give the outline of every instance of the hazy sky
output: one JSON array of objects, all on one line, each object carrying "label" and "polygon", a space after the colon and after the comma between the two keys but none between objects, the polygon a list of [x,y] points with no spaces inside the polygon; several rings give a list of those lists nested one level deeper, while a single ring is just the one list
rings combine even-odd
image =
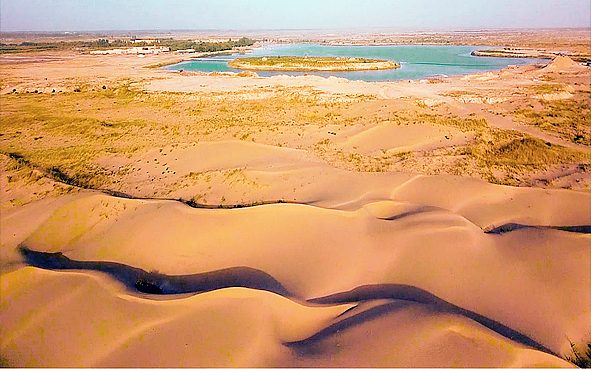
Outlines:
[{"label": "hazy sky", "polygon": [[449,0],[445,1],[427,0],[192,0],[11,0],[0,0],[0,30],[6,31],[140,30],[199,29],[312,29],[375,28],[406,29],[449,29],[591,27],[591,8],[589,0]]}]

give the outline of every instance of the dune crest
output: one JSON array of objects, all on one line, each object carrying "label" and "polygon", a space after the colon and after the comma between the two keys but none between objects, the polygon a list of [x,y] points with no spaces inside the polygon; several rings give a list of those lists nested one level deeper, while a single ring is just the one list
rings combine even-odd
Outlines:
[{"label": "dune crest", "polygon": [[[364,310],[362,304],[342,319],[341,314],[357,305],[304,306],[267,292],[236,288],[214,291],[178,300],[157,301],[125,295],[107,279],[81,273],[45,271],[33,268],[24,268],[3,276],[1,290],[3,295],[15,303],[5,307],[1,318],[4,329],[10,329],[13,333],[2,337],[1,346],[10,364],[19,366],[44,364],[50,366],[196,366],[337,366],[349,364],[377,366],[406,365],[473,365],[475,355],[486,347],[488,355],[480,355],[479,365],[496,365],[517,366],[523,362],[547,366],[569,366],[565,362],[551,355],[525,348],[461,316],[450,315],[413,302],[386,302]],[[38,332],[48,326],[65,328],[56,330],[39,347]],[[47,308],[42,315],[32,314],[38,301],[46,303]],[[37,351],[24,353],[18,348],[37,342]],[[13,286],[17,281],[27,288],[27,294],[20,294]],[[60,292],[64,297],[56,301],[51,294]],[[88,328],[100,321],[100,330]],[[77,338],[76,345],[71,345],[72,334]],[[16,327],[24,318],[27,324]],[[366,334],[371,339],[359,341]]]},{"label": "dune crest", "polygon": [[[449,314],[469,325],[466,334],[446,333],[433,339],[443,345],[457,344],[456,337],[478,334],[498,336],[505,344],[506,361],[494,361],[495,365],[531,362],[531,350],[515,351],[517,347],[529,347],[561,353],[569,348],[566,337],[584,337],[591,315],[585,296],[590,297],[586,287],[591,281],[584,268],[589,262],[589,233],[547,228],[508,229],[502,232],[485,233],[484,225],[510,221],[498,215],[522,212],[521,222],[525,224],[578,226],[589,224],[589,214],[579,207],[572,207],[570,217],[553,218],[553,214],[578,203],[590,201],[590,194],[548,190],[509,188],[466,179],[422,176],[395,186],[390,200],[370,202],[348,211],[296,204],[275,204],[236,209],[196,209],[175,201],[127,199],[92,193],[75,197],[59,207],[22,241],[21,246],[33,252],[20,257],[25,263],[57,270],[43,273],[58,281],[73,275],[70,270],[81,270],[75,275],[98,272],[127,286],[127,294],[171,292],[183,294],[201,292],[199,299],[222,304],[213,296],[229,287],[246,287],[290,299],[290,304],[327,303],[320,298],[341,293],[367,285],[403,284],[426,291],[455,308],[440,310],[441,305],[414,297],[410,300],[426,307],[432,317]],[[289,346],[275,342],[276,349],[268,362],[251,361],[256,355],[252,352],[224,361],[191,362],[195,365],[266,365],[273,362],[307,365],[341,365],[345,362],[332,356],[310,356],[309,350],[334,339],[330,330],[305,342],[332,324],[325,321],[324,329],[318,325],[305,336],[284,333],[285,342],[302,342]],[[415,308],[404,304],[405,308],[357,318],[343,326],[354,341],[359,329],[364,330],[391,314],[414,314]],[[357,350],[351,347],[336,357],[363,365],[400,365],[410,359],[391,351],[386,361],[378,361],[366,356],[354,361]],[[173,313],[170,319],[149,323],[137,333],[157,326],[169,332],[197,319],[203,323],[202,314],[176,318]],[[429,187],[452,192],[458,185],[460,181],[465,191],[454,201],[454,196],[429,198],[425,192]],[[26,267],[7,274],[3,279],[4,296],[19,289],[13,289]],[[103,362],[113,366],[124,363],[143,347],[139,342],[127,357],[122,348],[114,349],[118,354]],[[151,354],[142,353],[146,365],[170,363],[162,351],[156,350]],[[342,307],[333,319],[359,301],[344,299],[330,302],[335,308]],[[248,315],[239,318],[268,333],[267,323]],[[370,299],[404,301],[408,298],[393,294],[377,294]],[[2,342],[15,356],[19,352],[13,338]],[[558,365],[553,357],[540,353],[539,363]],[[424,361],[425,365],[448,363],[449,358],[439,357],[437,361]],[[49,259],[30,259],[35,252],[49,253]],[[39,330],[31,329],[20,336],[34,339]],[[178,304],[169,300],[162,300],[157,303],[167,311],[167,304]],[[137,288],[143,277],[145,286],[157,286],[155,290]],[[155,345],[166,336],[149,334]],[[512,198],[521,198],[519,208],[512,209]],[[554,275],[564,276],[553,284],[546,283]],[[237,333],[234,337],[236,344],[247,337]],[[12,313],[4,314],[6,322],[15,321]],[[79,305],[77,294],[71,302],[72,306]],[[548,196],[548,201],[539,202],[539,196]],[[143,336],[135,333],[126,342]],[[32,288],[46,288],[33,282]],[[97,313],[92,310],[84,310],[91,316]],[[232,267],[235,272],[219,272]]]}]

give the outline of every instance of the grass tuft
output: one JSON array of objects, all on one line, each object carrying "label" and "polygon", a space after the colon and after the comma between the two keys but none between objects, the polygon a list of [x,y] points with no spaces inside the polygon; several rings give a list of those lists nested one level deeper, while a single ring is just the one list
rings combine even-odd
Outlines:
[{"label": "grass tuft", "polygon": [[514,112],[517,118],[540,129],[558,134],[561,137],[575,143],[591,146],[591,104],[589,98],[577,99],[573,99],[549,101],[541,101],[543,108],[541,111],[537,111],[530,107],[516,109]]},{"label": "grass tuft", "polygon": [[571,351],[571,355],[567,356],[566,359],[579,367],[583,368],[587,368],[591,367],[591,342],[588,342],[586,350],[582,352],[578,350],[580,349],[572,342],[570,342]]}]

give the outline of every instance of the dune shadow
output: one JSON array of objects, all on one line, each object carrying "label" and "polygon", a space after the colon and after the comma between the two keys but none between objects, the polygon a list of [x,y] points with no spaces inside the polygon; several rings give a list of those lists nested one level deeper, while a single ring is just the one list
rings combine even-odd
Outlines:
[{"label": "dune shadow", "polygon": [[[53,270],[90,270],[105,273],[122,283],[129,289],[148,294],[167,295],[206,292],[229,287],[241,287],[271,292],[293,300],[300,300],[278,281],[268,274],[260,270],[247,267],[234,267],[196,274],[186,275],[168,275],[154,272],[150,272],[121,263],[104,261],[79,261],[70,259],[59,252],[53,253],[34,251],[22,245],[17,248],[27,264],[39,268]],[[424,304],[430,308],[440,312],[461,315],[473,320],[499,334],[514,341],[550,354],[556,355],[553,351],[520,332],[492,319],[450,303],[429,292],[414,286],[398,284],[376,284],[357,287],[352,290],[318,298],[310,299],[304,302],[316,305],[327,305],[346,304],[374,300],[397,300],[392,302],[377,306],[341,320],[325,328],[304,340],[284,343],[297,350],[308,350],[307,346],[312,345],[340,331],[373,319],[414,302]],[[347,311],[354,312],[355,308]]]},{"label": "dune shadow", "polygon": [[[356,326],[409,306],[414,302],[399,300],[379,305],[339,321],[302,340],[290,342],[285,342],[284,345],[293,349],[297,352],[298,356],[304,356],[313,355],[321,352],[319,345],[323,340],[328,338],[343,331]],[[357,306],[347,309],[345,313],[354,311]],[[344,312],[338,316],[343,316]]]},{"label": "dune shadow", "polygon": [[483,230],[486,234],[500,234],[522,229],[532,228],[537,229],[550,229],[559,230],[563,231],[576,233],[591,234],[591,225],[567,226],[543,226],[527,225],[516,223],[509,223],[496,227]]},{"label": "dune shadow", "polygon": [[[503,324],[472,311],[465,309],[450,303],[425,290],[414,286],[399,284],[377,284],[361,286],[352,290],[323,297],[307,300],[311,303],[322,304],[340,304],[373,300],[388,299],[422,303],[437,311],[465,316],[470,319],[511,340],[536,349],[557,356],[554,352],[526,335]],[[360,322],[377,317],[400,307],[400,305],[385,304],[368,310],[328,327],[305,340],[289,343],[290,346],[306,345],[322,339],[341,329],[347,328]]]},{"label": "dune shadow", "polygon": [[426,213],[434,211],[442,210],[443,209],[431,206],[425,206],[405,212],[393,216],[387,217],[378,217],[378,219],[392,221],[401,219],[415,215]]},{"label": "dune shadow", "polygon": [[265,205],[284,204],[302,204],[298,202],[280,199],[278,200],[260,201],[249,203],[225,204],[207,204],[199,203],[193,200],[187,200],[180,198],[178,199],[162,197],[141,197],[118,191],[106,189],[100,189],[99,191],[112,197],[137,200],[148,200],[171,201],[176,201],[184,204],[190,207],[200,209],[236,209],[253,207]]},{"label": "dune shadow", "polygon": [[18,250],[24,258],[26,263],[35,267],[52,270],[91,270],[106,273],[125,285],[127,288],[149,294],[171,294],[200,293],[230,287],[242,287],[272,292],[285,297],[293,297],[292,293],[282,286],[278,281],[268,274],[260,270],[247,267],[235,267],[197,274],[185,275],[169,275],[146,271],[142,269],[129,266],[121,263],[102,261],[79,261],[70,259],[59,252],[55,253],[40,252],[31,250],[23,246],[19,246]]}]

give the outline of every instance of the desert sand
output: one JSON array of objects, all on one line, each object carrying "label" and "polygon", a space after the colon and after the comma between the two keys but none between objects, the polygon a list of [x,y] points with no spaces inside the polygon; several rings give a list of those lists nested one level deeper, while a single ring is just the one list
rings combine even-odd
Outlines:
[{"label": "desert sand", "polygon": [[[548,180],[519,186],[488,183],[475,168],[457,174],[445,165],[452,149],[471,146],[483,132],[424,121],[400,125],[386,110],[485,118],[491,129],[536,138],[587,157],[590,147],[499,113],[519,88],[531,95],[548,72],[580,94],[588,87],[577,83],[589,78],[589,68],[561,59],[544,68],[531,66],[435,81],[372,83],[310,76],[261,78],[231,75],[171,73],[142,66],[174,59],[74,55],[35,55],[24,64],[2,56],[2,99],[16,105],[2,111],[3,119],[13,119],[19,100],[9,100],[17,89],[20,99],[37,98],[26,91],[69,95],[83,81],[91,94],[116,87],[125,79],[147,96],[174,96],[173,102],[155,119],[170,126],[186,118],[173,110],[202,101],[255,101],[296,89],[300,97],[312,96],[327,104],[349,104],[343,114],[371,116],[372,120],[351,120],[352,124],[280,123],[281,129],[221,127],[207,135],[191,133],[166,142],[137,130],[125,140],[155,140],[130,152],[100,152],[90,160],[114,180],[108,184],[84,188],[53,174],[34,160],[7,154],[14,144],[54,150],[75,135],[55,130],[56,141],[18,139],[11,125],[3,131],[0,234],[0,349],[3,366],[163,367],[218,367],[476,367],[569,367],[570,342],[588,342],[591,323],[591,234],[591,180],[584,163],[558,164],[526,176]],[[367,170],[344,157],[395,160],[384,170]],[[80,100],[72,114],[88,108],[108,109],[97,100]],[[109,114],[150,115],[133,104]],[[35,136],[45,129],[40,124],[22,132]]]}]

